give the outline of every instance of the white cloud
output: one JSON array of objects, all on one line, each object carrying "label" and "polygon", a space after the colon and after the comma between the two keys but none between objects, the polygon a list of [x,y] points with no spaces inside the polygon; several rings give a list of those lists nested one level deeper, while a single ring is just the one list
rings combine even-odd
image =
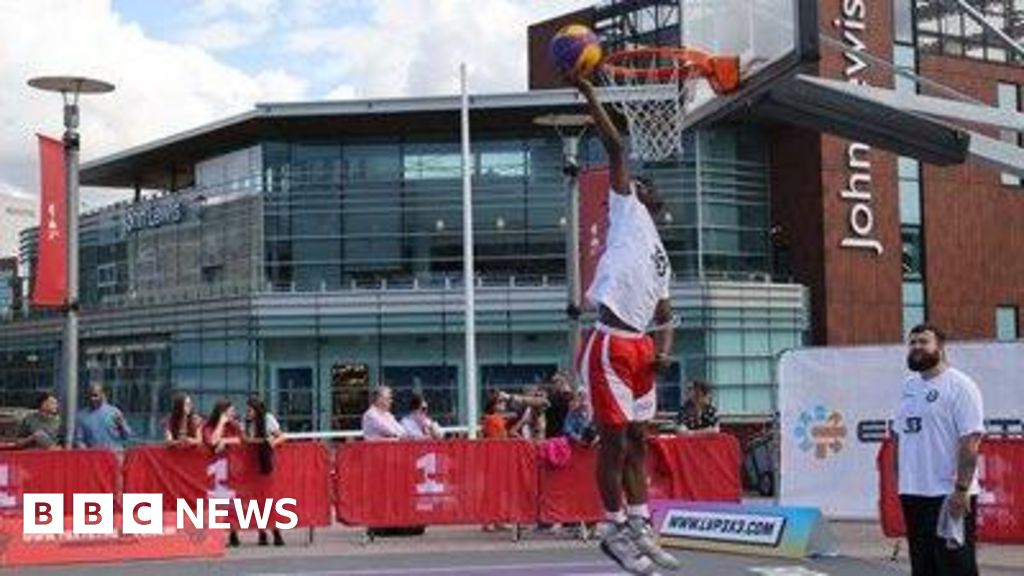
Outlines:
[{"label": "white cloud", "polygon": [[187,17],[192,23],[192,27],[184,32],[180,39],[185,43],[195,45],[211,51],[229,51],[255,44],[264,39],[274,24],[281,6],[280,0],[202,0],[187,13]]},{"label": "white cloud", "polygon": [[198,13],[203,16],[214,18],[235,12],[252,17],[258,17],[265,16],[274,12],[279,8],[282,0],[200,0]]},{"label": "white cloud", "polygon": [[190,30],[184,34],[183,41],[189,44],[193,44],[212,51],[224,51],[236,49],[251,44],[255,39],[264,35],[269,27],[269,23],[256,29],[244,22],[235,22],[228,20],[217,20]]},{"label": "white cloud", "polygon": [[461,61],[468,62],[473,92],[519,90],[526,88],[527,64],[527,26],[534,22],[593,4],[593,0],[559,0],[540,2],[525,2],[518,0],[478,0],[471,2],[424,0],[379,0],[366,6],[373,11],[369,23],[296,29],[287,34],[285,47],[297,55],[324,58],[317,72],[328,85],[342,83],[355,86],[358,97],[369,97],[451,93],[458,90],[458,66]]},{"label": "white cloud", "polygon": [[4,38],[4,48],[0,53],[0,164],[0,177],[16,189],[34,194],[38,192],[38,162],[34,133],[41,132],[60,137],[62,130],[60,97],[31,90],[25,83],[29,77],[51,74],[73,74],[97,77],[114,83],[118,88],[111,94],[83,98],[81,105],[82,157],[86,160],[250,109],[255,102],[267,100],[292,100],[305,97],[307,82],[282,70],[269,70],[250,74],[222,63],[204,49],[154,40],[135,25],[124,22],[112,8],[109,0],[34,0],[30,2],[5,2],[0,5],[0,37]]},{"label": "white cloud", "polygon": [[354,86],[347,84],[341,84],[330,90],[324,97],[325,100],[351,100],[357,98],[357,92]]}]

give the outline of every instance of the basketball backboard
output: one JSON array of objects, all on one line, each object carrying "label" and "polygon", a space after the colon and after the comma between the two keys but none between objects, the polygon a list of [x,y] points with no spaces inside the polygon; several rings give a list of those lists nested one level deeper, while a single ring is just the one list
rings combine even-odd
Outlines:
[{"label": "basketball backboard", "polygon": [[795,75],[818,60],[818,16],[816,0],[680,0],[680,35],[682,45],[701,49],[713,53],[739,56],[741,84],[738,90],[731,94],[716,94],[707,82],[700,82],[686,105],[685,128],[689,129],[722,117],[755,97],[778,81]]}]

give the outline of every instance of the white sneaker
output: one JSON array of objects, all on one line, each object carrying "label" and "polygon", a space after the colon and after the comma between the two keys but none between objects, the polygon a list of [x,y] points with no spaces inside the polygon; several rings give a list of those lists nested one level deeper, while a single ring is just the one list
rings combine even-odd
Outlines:
[{"label": "white sneaker", "polygon": [[663,550],[657,543],[650,523],[647,519],[637,516],[628,518],[627,526],[633,542],[638,550],[660,567],[669,570],[678,570],[682,564],[672,555]]},{"label": "white sneaker", "polygon": [[613,560],[623,569],[631,574],[643,576],[651,576],[655,574],[655,565],[652,559],[642,553],[633,539],[631,529],[625,525],[612,525],[607,530],[601,542],[600,547],[603,553]]}]

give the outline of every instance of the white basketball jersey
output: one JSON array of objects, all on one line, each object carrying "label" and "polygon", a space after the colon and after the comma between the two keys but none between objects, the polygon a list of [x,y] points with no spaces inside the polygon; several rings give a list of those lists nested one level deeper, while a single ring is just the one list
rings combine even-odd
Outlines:
[{"label": "white basketball jersey", "polygon": [[634,194],[624,195],[609,190],[609,224],[605,249],[598,263],[593,281],[587,292],[588,301],[595,306],[604,305],[621,320],[637,330],[645,330],[651,322],[658,302],[669,297],[669,287],[671,272],[670,262],[650,213]]}]

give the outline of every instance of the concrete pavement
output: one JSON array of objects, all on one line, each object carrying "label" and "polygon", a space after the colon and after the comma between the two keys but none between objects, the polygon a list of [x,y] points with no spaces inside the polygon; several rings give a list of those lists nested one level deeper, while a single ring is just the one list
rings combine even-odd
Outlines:
[{"label": "concrete pavement", "polygon": [[[286,548],[255,547],[255,534],[245,534],[242,547],[229,551],[225,558],[214,561],[175,561],[21,570],[17,574],[40,575],[98,576],[114,573],[130,576],[186,576],[241,574],[253,576],[410,576],[418,574],[433,576],[464,576],[482,574],[493,576],[557,575],[594,576],[620,573],[600,553],[593,542],[583,542],[565,535],[541,534],[525,530],[522,541],[514,542],[510,533],[485,533],[474,527],[432,528],[422,537],[376,539],[373,543],[366,543],[361,530],[336,527],[316,531],[314,542],[308,545],[305,531],[286,533]],[[675,551],[685,565],[678,574],[709,576],[763,575],[774,576],[888,576],[910,574],[904,548],[896,562],[890,561],[893,542],[882,537],[877,525],[869,523],[836,522],[831,525],[841,543],[841,558],[799,561]],[[981,546],[982,574],[989,576],[1011,576],[1024,574],[1024,546]]]}]

